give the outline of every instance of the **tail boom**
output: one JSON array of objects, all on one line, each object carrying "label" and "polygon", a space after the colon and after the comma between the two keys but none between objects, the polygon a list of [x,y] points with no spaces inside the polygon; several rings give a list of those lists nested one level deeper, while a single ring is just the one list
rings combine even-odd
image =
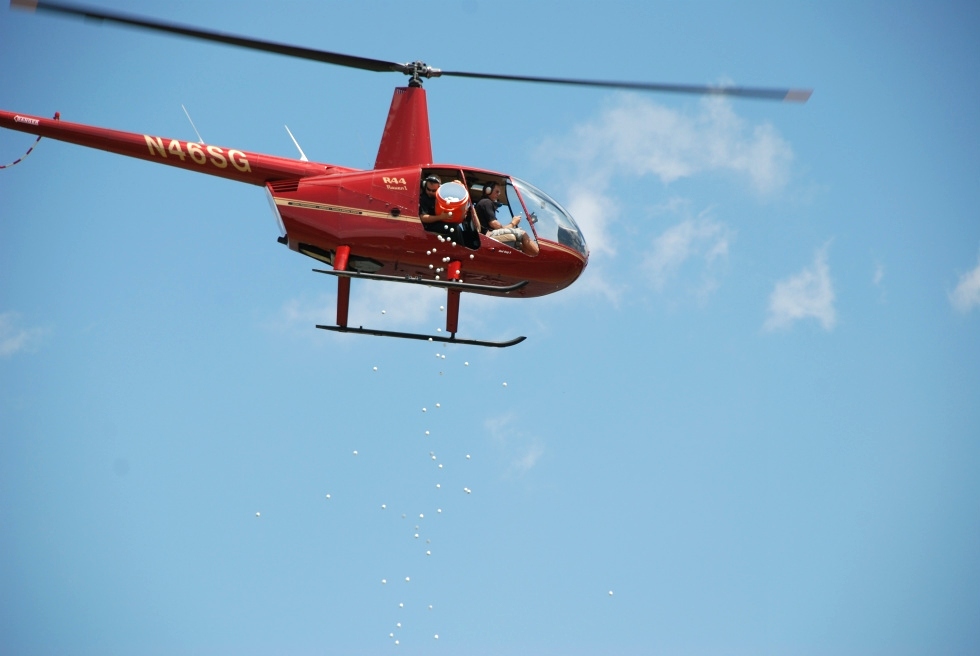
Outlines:
[{"label": "tail boom", "polygon": [[54,119],[0,111],[0,127],[23,132],[113,153],[261,186],[271,181],[302,178],[308,176],[353,171],[347,168],[318,163],[301,161],[204,144],[61,121],[57,114]]}]

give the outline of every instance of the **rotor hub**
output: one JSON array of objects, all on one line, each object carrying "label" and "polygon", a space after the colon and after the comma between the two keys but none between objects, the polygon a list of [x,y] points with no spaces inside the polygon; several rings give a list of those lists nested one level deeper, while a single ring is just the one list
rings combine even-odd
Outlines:
[{"label": "rotor hub", "polygon": [[427,78],[440,77],[442,73],[441,69],[432,67],[421,61],[417,61],[409,63],[403,64],[403,70],[406,74],[411,76],[409,83],[409,87],[422,87],[422,78]]}]

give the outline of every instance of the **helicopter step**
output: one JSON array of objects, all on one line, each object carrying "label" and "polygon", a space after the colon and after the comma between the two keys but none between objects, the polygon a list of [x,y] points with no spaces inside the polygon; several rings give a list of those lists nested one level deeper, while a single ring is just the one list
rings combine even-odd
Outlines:
[{"label": "helicopter step", "polygon": [[465,291],[482,291],[502,293],[507,293],[521,289],[529,282],[525,280],[506,286],[481,285],[450,280],[432,280],[420,278],[406,277],[363,273],[352,270],[333,270],[313,269],[314,272],[322,273],[339,277],[416,284]]}]

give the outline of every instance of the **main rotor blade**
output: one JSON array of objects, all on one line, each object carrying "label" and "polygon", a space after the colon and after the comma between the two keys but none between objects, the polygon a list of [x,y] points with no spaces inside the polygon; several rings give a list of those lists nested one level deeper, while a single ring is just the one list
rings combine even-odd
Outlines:
[{"label": "main rotor blade", "polygon": [[527,76],[503,75],[453,71],[441,71],[441,76],[553,84],[583,86],[658,92],[681,93],[703,95],[719,95],[805,103],[812,93],[812,89],[790,89],[756,88],[732,86],[688,85],[674,84],[642,83]]},{"label": "main rotor blade", "polygon": [[219,32],[215,32],[133,16],[108,12],[98,9],[70,5],[40,0],[11,0],[10,6],[27,10],[36,10],[119,24],[203,40],[326,63],[378,72],[399,72],[411,74],[411,69],[404,64],[342,54],[254,39]]},{"label": "main rotor blade", "polygon": [[150,30],[304,59],[376,72],[398,72],[415,77],[431,78],[439,76],[594,87],[643,91],[729,96],[805,103],[813,92],[809,89],[776,89],[729,86],[691,85],[610,81],[478,73],[458,71],[441,71],[419,62],[409,63],[398,63],[272,42],[205,30],[128,15],[113,13],[97,9],[40,0],[9,0],[12,7],[56,13]]}]

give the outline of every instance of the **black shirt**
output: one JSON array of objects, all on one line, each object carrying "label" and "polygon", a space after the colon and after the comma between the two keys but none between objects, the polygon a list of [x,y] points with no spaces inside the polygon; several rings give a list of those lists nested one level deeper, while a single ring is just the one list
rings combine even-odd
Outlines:
[{"label": "black shirt", "polygon": [[428,215],[433,216],[437,214],[436,209],[436,199],[434,194],[430,196],[424,188],[420,191],[419,210],[419,216]]},{"label": "black shirt", "polygon": [[496,213],[497,205],[490,197],[483,197],[475,206],[477,216],[481,225],[481,231],[484,235],[491,229],[491,222],[496,220]]}]

